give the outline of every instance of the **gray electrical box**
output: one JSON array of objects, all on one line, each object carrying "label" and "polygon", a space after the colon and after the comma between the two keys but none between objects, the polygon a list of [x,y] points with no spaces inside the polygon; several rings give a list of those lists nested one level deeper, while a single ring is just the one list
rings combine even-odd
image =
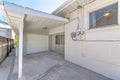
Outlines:
[{"label": "gray electrical box", "polygon": [[77,36],[76,32],[72,32],[71,35],[72,38],[75,38]]}]

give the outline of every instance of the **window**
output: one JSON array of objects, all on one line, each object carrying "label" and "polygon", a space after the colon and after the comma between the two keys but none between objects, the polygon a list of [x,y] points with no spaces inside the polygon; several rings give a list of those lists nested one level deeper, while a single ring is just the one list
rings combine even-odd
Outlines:
[{"label": "window", "polygon": [[56,45],[64,45],[64,35],[56,35]]},{"label": "window", "polygon": [[117,3],[112,5],[111,5],[102,9],[95,11],[91,13],[90,14],[90,19],[89,17],[90,21],[89,24],[90,22],[90,28],[94,28],[104,26],[113,25],[118,24],[118,4]]},{"label": "window", "polygon": [[8,25],[7,21],[3,15],[4,14],[0,13],[0,23],[3,24]]}]

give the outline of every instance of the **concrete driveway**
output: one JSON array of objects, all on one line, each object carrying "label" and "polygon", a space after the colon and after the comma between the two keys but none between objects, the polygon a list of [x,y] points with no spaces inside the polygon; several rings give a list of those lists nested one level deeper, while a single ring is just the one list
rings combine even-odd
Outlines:
[{"label": "concrete driveway", "polygon": [[[62,54],[58,54],[54,52],[46,52],[42,53],[37,53],[29,55],[24,56],[23,65],[23,80],[112,80],[108,78],[94,72],[79,66],[72,63],[68,62],[64,60],[64,56]],[[15,74],[14,72],[14,74],[13,77]]]}]

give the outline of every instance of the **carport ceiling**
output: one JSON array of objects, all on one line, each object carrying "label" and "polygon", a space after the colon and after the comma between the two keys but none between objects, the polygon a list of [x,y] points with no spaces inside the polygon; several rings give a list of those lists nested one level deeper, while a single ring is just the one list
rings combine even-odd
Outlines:
[{"label": "carport ceiling", "polygon": [[25,23],[24,32],[28,33],[41,34],[46,34],[44,35],[48,34],[48,30],[51,28],[57,27],[63,25],[67,22],[67,18],[66,20],[64,19],[65,20],[57,19],[53,18],[55,17],[51,18],[43,17],[42,16],[30,15],[26,14],[28,15],[25,15],[25,19],[23,20],[25,20],[24,25]]}]

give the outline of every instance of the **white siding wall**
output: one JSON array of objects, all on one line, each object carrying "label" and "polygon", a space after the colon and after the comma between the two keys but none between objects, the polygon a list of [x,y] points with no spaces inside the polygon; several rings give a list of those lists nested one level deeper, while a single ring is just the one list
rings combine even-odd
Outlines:
[{"label": "white siding wall", "polygon": [[29,34],[24,34],[24,54],[28,54],[40,52],[48,51],[48,36],[47,35],[43,35]]},{"label": "white siding wall", "polygon": [[[72,14],[71,12],[71,17],[73,20],[69,23],[65,25],[65,59],[74,63],[92,70],[103,75],[113,79],[116,80],[120,80],[120,26],[107,26],[109,27],[95,29],[89,30],[86,31],[85,40],[83,41],[76,41],[76,42],[72,40],[70,34],[72,33],[70,32],[76,31],[76,28],[77,24],[75,18],[76,14],[74,11]],[[87,30],[89,27],[89,12],[93,11],[106,6],[107,5],[111,4],[117,1],[118,0],[97,0],[97,1],[89,5],[84,8],[85,10],[85,21],[84,26]]]}]

